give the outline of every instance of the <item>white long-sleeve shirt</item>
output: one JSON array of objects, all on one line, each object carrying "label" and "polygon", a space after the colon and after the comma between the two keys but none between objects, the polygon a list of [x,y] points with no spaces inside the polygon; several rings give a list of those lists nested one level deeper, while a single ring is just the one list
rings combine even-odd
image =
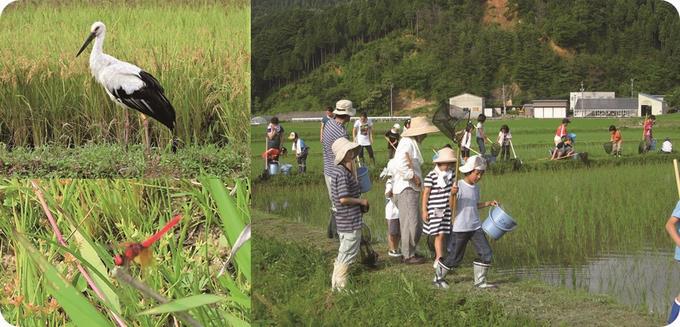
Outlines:
[{"label": "white long-sleeve shirt", "polygon": [[461,146],[465,148],[470,149],[472,136],[471,132],[467,131],[466,131],[463,136],[462,140],[461,141]]},{"label": "white long-sleeve shirt", "polygon": [[[388,164],[388,170],[392,173],[393,179],[393,194],[399,194],[405,189],[410,187],[416,191],[420,191],[420,187],[415,185],[412,180],[413,176],[418,176],[422,182],[422,177],[421,166],[424,161],[417,142],[412,137],[403,137],[400,141],[395,152],[395,156]],[[407,156],[411,158],[413,166],[409,167]]]}]

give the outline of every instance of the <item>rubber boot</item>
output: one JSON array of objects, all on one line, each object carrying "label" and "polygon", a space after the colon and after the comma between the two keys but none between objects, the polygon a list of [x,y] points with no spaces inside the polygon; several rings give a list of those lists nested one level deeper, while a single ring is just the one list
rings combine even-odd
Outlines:
[{"label": "rubber boot", "polygon": [[490,269],[491,265],[477,262],[473,262],[474,274],[474,286],[482,289],[487,288],[495,288],[496,286],[492,284],[487,283],[486,278],[489,269]]},{"label": "rubber boot", "polygon": [[450,268],[446,267],[440,260],[436,260],[433,265],[434,270],[434,274],[433,283],[436,288],[447,289],[449,288],[449,286],[445,279],[444,279],[448,272],[449,272]]},{"label": "rubber boot", "polygon": [[668,327],[676,327],[680,326],[680,303],[677,298],[676,299],[675,298],[671,307],[671,311],[668,320]]},{"label": "rubber boot", "polygon": [[335,262],[334,267],[332,278],[332,290],[337,292],[338,291],[343,291],[346,286],[349,266],[348,264]]}]

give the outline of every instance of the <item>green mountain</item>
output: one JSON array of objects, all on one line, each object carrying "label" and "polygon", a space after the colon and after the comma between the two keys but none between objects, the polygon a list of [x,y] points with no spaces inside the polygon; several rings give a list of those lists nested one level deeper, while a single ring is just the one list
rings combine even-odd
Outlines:
[{"label": "green mountain", "polygon": [[377,114],[388,112],[392,87],[397,109],[425,104],[465,92],[487,97],[487,105],[499,105],[502,86],[514,104],[538,98],[568,98],[568,93],[579,90],[582,81],[587,91],[616,91],[618,96],[630,96],[632,78],[635,93],[668,94],[672,105],[679,104],[680,58],[680,18],[672,5],[660,0],[487,0],[400,0],[354,1],[290,0],[288,5],[267,5],[268,1],[254,2],[252,31],[253,37],[253,111],[272,113],[295,111],[319,111],[341,98],[351,99],[362,109]]}]

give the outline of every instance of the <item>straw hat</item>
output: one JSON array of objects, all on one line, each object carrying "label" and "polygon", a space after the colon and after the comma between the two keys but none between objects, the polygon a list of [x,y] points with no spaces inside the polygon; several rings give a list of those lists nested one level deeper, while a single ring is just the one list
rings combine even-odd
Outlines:
[{"label": "straw hat", "polygon": [[289,135],[288,139],[290,140],[294,140],[296,137],[297,136],[295,132],[291,132]]},{"label": "straw hat", "polygon": [[355,108],[353,108],[353,103],[349,100],[343,100],[345,99],[337,101],[333,114],[338,115],[346,115],[353,116],[357,113],[356,112]]},{"label": "straw hat", "polygon": [[336,140],[332,145],[332,150],[335,156],[334,163],[336,165],[340,164],[346,155],[348,151],[354,151],[361,146],[357,143],[352,142],[347,139],[343,137]]},{"label": "straw hat", "polygon": [[439,131],[439,129],[433,125],[428,121],[426,117],[416,117],[411,120],[410,126],[401,136],[407,137],[416,136],[430,133],[434,133]]},{"label": "straw hat", "polygon": [[468,173],[474,170],[486,170],[486,160],[482,157],[476,155],[468,158],[463,166],[459,167],[459,170],[463,173]]},{"label": "straw hat", "polygon": [[439,150],[437,154],[435,159],[433,159],[433,163],[448,163],[455,162],[457,161],[455,152],[450,148],[446,147],[440,150]]}]

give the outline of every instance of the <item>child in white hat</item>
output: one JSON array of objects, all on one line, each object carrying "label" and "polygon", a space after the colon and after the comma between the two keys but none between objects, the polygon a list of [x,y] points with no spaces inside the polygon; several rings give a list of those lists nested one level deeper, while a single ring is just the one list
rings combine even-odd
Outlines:
[{"label": "child in white hat", "polygon": [[332,150],[334,154],[334,165],[330,170],[330,184],[331,196],[336,209],[335,216],[340,243],[337,257],[335,261],[332,277],[332,289],[337,292],[346,288],[349,265],[353,263],[358,255],[361,240],[362,214],[368,211],[369,205],[368,200],[360,198],[360,188],[354,172],[353,162],[356,157],[359,144],[350,141],[343,137],[336,140],[332,145]]},{"label": "child in white hat", "polygon": [[421,216],[424,222],[423,227],[423,233],[430,235],[434,235],[435,258],[435,262],[439,260],[443,254],[446,235],[450,234],[451,226],[451,208],[449,199],[455,176],[452,164],[456,162],[456,155],[451,148],[446,147],[438,151],[437,156],[433,161],[435,165],[434,169],[427,174],[423,181],[423,190],[421,204]]},{"label": "child in white hat", "polygon": [[486,282],[486,276],[491,265],[492,253],[489,243],[482,228],[478,209],[490,206],[497,206],[497,200],[480,202],[480,189],[479,184],[486,169],[486,162],[481,156],[471,156],[459,170],[466,176],[451,187],[451,207],[456,200],[456,212],[452,227],[452,241],[454,245],[454,251],[447,254],[447,257],[435,261],[434,265],[435,271],[434,283],[437,288],[449,288],[444,278],[448,271],[457,267],[462,261],[468,241],[472,241],[479,257],[473,262],[474,274],[474,286],[480,288],[488,288],[496,286]]}]

